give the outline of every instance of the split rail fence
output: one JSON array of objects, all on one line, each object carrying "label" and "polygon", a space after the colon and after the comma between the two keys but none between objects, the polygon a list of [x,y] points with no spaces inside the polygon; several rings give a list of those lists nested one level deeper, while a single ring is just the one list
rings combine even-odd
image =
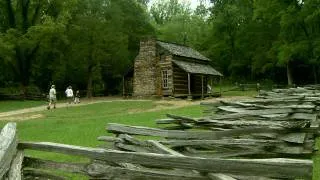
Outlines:
[{"label": "split rail fence", "polygon": [[[318,117],[320,101],[320,91],[310,88],[278,89],[268,92],[262,91],[257,98],[233,102],[221,101],[217,103],[201,103],[205,108],[206,117],[194,118],[167,114],[168,118],[155,121],[160,128],[152,128],[111,123],[107,125],[106,130],[115,136],[99,136],[98,140],[106,142],[101,148],[93,148],[46,142],[19,142],[16,133],[16,127],[15,123],[9,123],[1,130],[0,139],[0,179],[67,179],[61,175],[57,175],[56,170],[85,176],[91,179],[147,179],[202,180],[206,179],[223,180],[246,180],[295,179],[312,179],[313,164],[311,157],[316,152],[315,141],[319,134],[319,122]],[[46,160],[25,155],[24,150],[32,150],[53,152],[86,157],[92,160],[87,163],[70,163]]]}]

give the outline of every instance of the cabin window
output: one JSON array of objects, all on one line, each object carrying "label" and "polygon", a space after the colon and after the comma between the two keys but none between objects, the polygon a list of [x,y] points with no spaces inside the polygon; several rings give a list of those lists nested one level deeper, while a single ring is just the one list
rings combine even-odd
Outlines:
[{"label": "cabin window", "polygon": [[162,73],[162,82],[163,88],[168,88],[168,70],[163,70]]}]

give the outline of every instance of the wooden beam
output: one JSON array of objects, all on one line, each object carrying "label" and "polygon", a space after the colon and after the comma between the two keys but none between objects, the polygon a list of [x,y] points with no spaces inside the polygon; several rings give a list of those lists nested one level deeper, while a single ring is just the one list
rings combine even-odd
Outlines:
[{"label": "wooden beam", "polygon": [[158,141],[163,144],[168,145],[171,147],[191,146],[210,145],[215,145],[220,146],[224,145],[233,146],[238,145],[249,146],[253,146],[255,147],[265,145],[269,146],[271,145],[276,146],[280,144],[284,144],[284,142],[280,140],[266,140],[260,139],[262,140],[256,139],[232,139],[210,140],[164,140]]},{"label": "wooden beam", "polygon": [[258,115],[281,114],[292,113],[297,112],[292,109],[289,108],[285,109],[265,109],[253,110],[249,110],[242,108],[238,108],[231,106],[218,106],[220,107],[216,107],[220,110],[229,112],[234,113],[250,114],[254,115]]},{"label": "wooden beam", "polygon": [[24,152],[22,151],[18,151],[13,161],[12,161],[10,169],[8,175],[8,180],[19,180],[23,179],[22,176],[22,165],[24,158]]},{"label": "wooden beam", "polygon": [[51,170],[60,170],[66,172],[74,173],[79,174],[86,174],[88,164],[80,163],[75,163],[57,162],[49,160],[44,160],[32,157],[25,157],[23,161],[23,164],[24,168],[42,169]]},{"label": "wooden beam", "polygon": [[237,175],[239,176],[232,175],[232,177],[236,178],[238,180],[281,180],[277,178],[258,177],[256,176],[245,176]]},{"label": "wooden beam", "polygon": [[27,179],[31,178],[32,179],[45,179],[62,180],[66,180],[66,178],[61,176],[56,175],[52,173],[46,172],[42,170],[32,169],[26,169],[22,172],[24,172],[24,178]]},{"label": "wooden beam", "polygon": [[17,144],[16,133],[16,124],[14,123],[7,123],[3,128],[0,133],[0,179],[5,179],[4,177],[7,173],[9,171],[10,165],[17,151],[16,148]]},{"label": "wooden beam", "polygon": [[144,168],[142,167],[135,168],[131,167],[129,168],[115,167],[97,162],[97,160],[89,164],[77,163],[72,163],[58,162],[47,160],[37,159],[39,158],[26,157],[25,159],[24,166],[27,168],[39,169],[50,170],[57,170],[89,176],[91,178],[108,179],[112,179],[115,177],[122,179],[149,179],[164,180],[168,179],[177,180],[206,180],[207,178],[198,174],[189,172],[170,170],[160,169],[162,170]]},{"label": "wooden beam", "polygon": [[[245,157],[249,157],[253,155],[259,155],[254,157],[262,157],[269,158],[269,155],[272,153],[266,153],[265,151],[253,150],[247,150],[249,149],[243,150],[231,151],[219,150],[221,151],[217,153],[217,151],[216,150],[208,151],[203,151],[197,150],[191,147],[185,147],[185,151],[182,153],[188,156],[194,157],[211,158],[221,158],[226,159],[226,158]],[[274,154],[273,152],[272,155]]]},{"label": "wooden beam", "polygon": [[[157,152],[161,154],[166,154],[173,155],[177,156],[184,157],[184,155],[178,152],[173,150],[170,148],[169,148],[162,144],[157,141],[151,140],[146,141],[151,144],[151,145],[156,151]],[[199,175],[199,172],[195,171],[192,172],[197,173],[195,174]],[[184,173],[186,172],[181,172]],[[203,173],[206,174],[208,173]]]},{"label": "wooden beam", "polygon": [[181,83],[174,83],[174,86],[179,89],[179,88],[182,89],[186,88],[188,85],[187,84],[187,80],[184,84],[183,82]]},{"label": "wooden beam", "polygon": [[238,180],[234,178],[226,175],[224,174],[214,173],[216,174],[213,173],[209,173],[211,174],[208,174],[209,179],[212,180]]},{"label": "wooden beam", "polygon": [[92,164],[87,167],[90,168],[89,174],[94,174],[97,178],[102,179],[141,179],[148,180],[146,179],[159,180],[168,180],[166,179],[175,180],[207,180],[207,177],[184,171],[169,170],[163,169],[160,170],[147,168],[131,169],[111,166],[102,164],[99,164],[95,163],[97,164]]},{"label": "wooden beam", "polygon": [[109,123],[107,129],[110,132],[117,134],[130,134],[135,135],[154,136],[170,138],[181,139],[206,139],[210,140],[217,139],[239,135],[254,133],[266,133],[284,131],[284,129],[278,129],[264,128],[266,127],[260,128],[242,128],[223,131],[192,131],[170,130],[165,130],[161,129],[144,127],[140,126],[132,126],[113,123]]},{"label": "wooden beam", "polygon": [[168,154],[178,156],[184,156],[184,155],[167,147],[157,141],[151,140],[146,141],[155,148],[158,153],[163,154]]},{"label": "wooden beam", "polygon": [[124,141],[120,138],[111,136],[101,136],[97,138],[98,141],[113,142],[122,142]]},{"label": "wooden beam", "polygon": [[235,106],[248,108],[265,109],[308,109],[313,110],[317,107],[314,105],[267,105],[269,106],[264,105],[252,104],[249,103],[235,102],[221,100],[220,102],[225,105],[230,106]]},{"label": "wooden beam", "polygon": [[116,145],[114,146],[121,150],[135,152],[139,152],[150,153],[153,151],[151,151],[147,148],[142,146],[134,145],[130,145],[122,143],[117,143],[113,144]]},{"label": "wooden beam", "polygon": [[186,85],[187,85],[188,79],[187,81],[186,75],[185,78],[184,76],[182,80],[182,78],[180,79],[176,78],[175,80],[175,84],[180,83]]},{"label": "wooden beam", "polygon": [[227,173],[253,176],[260,176],[280,178],[301,178],[312,179],[312,161],[310,160],[282,159],[284,158],[272,159],[210,159],[194,157],[184,157],[172,155],[168,155],[148,153],[122,152],[122,151],[109,150],[76,146],[62,144],[39,142],[41,143],[23,142],[18,144],[20,149],[27,149],[63,153],[73,155],[78,155],[113,163],[127,163],[140,164],[145,166],[160,167],[169,168],[167,167],[175,168],[195,170],[202,172]]},{"label": "wooden beam", "polygon": [[161,170],[153,168],[147,168],[143,167],[135,168],[124,168],[111,166],[100,163],[93,163],[88,166],[89,171],[87,172],[93,177],[95,177],[101,179],[141,179],[148,180],[146,179],[165,180],[169,179],[172,180],[207,180],[207,177],[188,171],[184,170],[175,170],[161,169]]},{"label": "wooden beam", "polygon": [[127,143],[140,146],[147,146],[148,144],[146,142],[133,137],[127,134],[121,134],[117,137],[121,138],[124,143]]},{"label": "wooden beam", "polygon": [[207,126],[220,127],[234,129],[232,128],[251,127],[259,127],[263,128],[264,127],[274,129],[299,129],[308,128],[308,127],[310,123],[309,121],[278,121],[258,120],[232,120],[234,121],[226,120],[219,120],[207,119],[203,119],[205,120],[200,120],[196,123],[198,124],[202,124]]}]

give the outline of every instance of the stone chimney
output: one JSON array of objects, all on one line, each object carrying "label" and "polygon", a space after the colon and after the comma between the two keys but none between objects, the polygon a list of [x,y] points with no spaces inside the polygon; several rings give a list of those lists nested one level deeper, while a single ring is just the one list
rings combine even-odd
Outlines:
[{"label": "stone chimney", "polygon": [[145,38],[141,40],[140,45],[140,50],[138,55],[135,60],[134,65],[134,69],[133,90],[133,96],[151,96],[156,94],[156,86],[157,88],[156,81],[157,64],[156,57],[156,38],[152,38],[148,37],[150,38]]}]

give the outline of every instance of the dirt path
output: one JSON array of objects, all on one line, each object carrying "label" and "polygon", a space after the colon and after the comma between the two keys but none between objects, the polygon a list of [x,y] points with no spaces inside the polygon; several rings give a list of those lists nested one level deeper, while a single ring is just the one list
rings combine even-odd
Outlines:
[{"label": "dirt path", "polygon": [[[28,113],[37,112],[46,110],[47,105],[41,105],[43,106],[39,106],[30,108],[26,108],[18,110],[9,111],[5,112],[1,112],[0,115],[0,120],[4,118],[5,117],[18,115]],[[79,104],[72,104],[72,106],[81,106],[91,104],[105,102],[107,102],[102,100],[98,100],[96,101],[86,101]],[[67,104],[65,103],[57,103],[57,108],[63,108],[67,107]],[[111,102],[110,99],[109,101]]]},{"label": "dirt path", "polygon": [[[235,100],[246,99],[249,97],[244,97],[243,96],[239,97],[215,98],[204,100],[199,101],[177,100],[178,99],[170,100],[156,100],[153,102],[157,105],[154,108],[145,110],[143,109],[132,109],[127,112],[129,113],[151,112],[158,111],[168,109],[172,109],[184,107],[194,105],[198,105],[202,102],[217,102],[221,100],[225,100],[230,101]],[[43,111],[47,111],[46,106],[48,105],[45,105],[41,106],[29,108],[26,108],[18,110],[3,112],[0,113],[0,121],[3,120],[7,120],[11,121],[12,120],[17,121],[33,119],[40,118],[44,116],[44,115],[40,113]],[[107,102],[121,102],[136,101],[152,101],[150,100],[125,100],[121,98],[94,98],[96,99],[86,100],[82,100],[80,104],[73,104],[68,106],[82,106],[92,104]],[[65,108],[67,107],[67,103],[58,103],[56,108]],[[39,114],[27,114],[30,113],[36,113],[34,112],[39,112]]]}]

